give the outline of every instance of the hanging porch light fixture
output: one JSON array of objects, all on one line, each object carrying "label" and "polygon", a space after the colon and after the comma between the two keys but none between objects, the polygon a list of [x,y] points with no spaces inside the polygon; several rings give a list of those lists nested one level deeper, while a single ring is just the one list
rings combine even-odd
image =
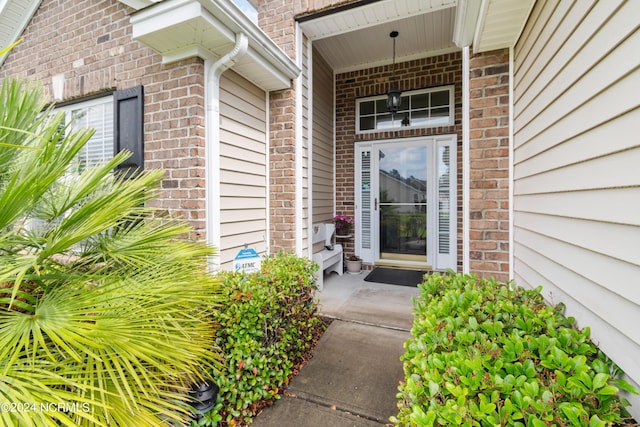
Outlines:
[{"label": "hanging porch light fixture", "polygon": [[387,107],[388,111],[394,114],[398,112],[401,106],[401,93],[399,90],[395,81],[395,66],[396,44],[396,39],[399,34],[398,31],[393,31],[389,34],[393,41],[393,64],[392,73],[391,86],[390,90],[387,95]]}]

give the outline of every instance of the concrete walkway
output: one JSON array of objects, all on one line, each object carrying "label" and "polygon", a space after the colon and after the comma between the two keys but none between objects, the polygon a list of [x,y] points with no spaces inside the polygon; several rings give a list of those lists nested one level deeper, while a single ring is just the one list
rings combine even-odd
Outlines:
[{"label": "concrete walkway", "polygon": [[286,395],[273,406],[264,410],[254,421],[252,426],[263,427],[279,426],[314,427],[380,426],[388,423],[388,418],[397,414],[396,397],[398,384],[403,378],[402,364],[399,358],[404,353],[403,344],[409,336],[412,320],[412,298],[419,293],[417,288],[364,282],[365,272],[358,275],[345,274],[341,277],[334,273],[325,277],[323,291],[318,293],[321,314],[335,319],[321,338],[309,363],[304,366],[288,387]]}]

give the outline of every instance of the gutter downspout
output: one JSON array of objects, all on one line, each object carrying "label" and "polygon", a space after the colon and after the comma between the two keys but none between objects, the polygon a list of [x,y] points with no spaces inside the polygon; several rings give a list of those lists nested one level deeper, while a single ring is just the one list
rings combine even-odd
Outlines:
[{"label": "gutter downspout", "polygon": [[[310,236],[313,225],[313,186],[314,182],[313,177],[313,168],[314,146],[313,142],[314,128],[314,118],[313,113],[314,109],[313,88],[314,73],[313,72],[313,42],[309,40],[307,44],[306,55],[307,60],[308,74],[307,94],[308,104],[308,127],[307,131],[308,157],[306,164],[307,170],[307,178],[308,182],[307,187],[308,213],[306,223],[306,234]],[[313,251],[312,237],[308,237],[306,255],[310,259],[312,259]],[[302,31],[300,31],[300,38],[304,37]],[[295,25],[299,28],[299,24]]]},{"label": "gutter downspout", "polygon": [[509,280],[512,281],[515,279],[515,257],[514,253],[515,249],[514,224],[514,111],[514,69],[515,51],[513,45],[509,49],[509,176],[508,180],[509,190],[508,200],[509,206],[509,261]]},{"label": "gutter downspout", "polygon": [[462,175],[462,207],[463,217],[462,226],[463,230],[462,237],[462,248],[463,252],[462,259],[462,267],[464,275],[470,273],[470,214],[469,210],[470,200],[470,128],[470,96],[469,92],[470,82],[470,50],[469,46],[464,46],[462,52],[462,164],[463,168]]},{"label": "gutter downspout", "polygon": [[295,252],[297,256],[304,256],[303,247],[303,231],[305,227],[303,223],[303,176],[304,172],[303,163],[303,146],[305,142],[305,136],[303,133],[303,120],[304,116],[303,109],[303,99],[304,61],[302,34],[298,21],[295,25],[296,49],[298,60],[298,65],[302,71],[296,79],[295,88],[296,92],[295,97],[295,147],[295,240]]},{"label": "gutter downspout", "polygon": [[[245,55],[248,49],[248,37],[243,33],[237,33],[236,42],[233,49],[213,63],[205,60],[205,101],[206,107],[205,130],[205,159],[206,181],[205,185],[206,223],[206,242],[220,250],[221,233],[220,220],[220,150],[219,146],[220,136],[220,78],[223,72],[235,65],[240,58]],[[219,254],[209,259],[209,267],[213,272],[220,269],[220,259]]]}]

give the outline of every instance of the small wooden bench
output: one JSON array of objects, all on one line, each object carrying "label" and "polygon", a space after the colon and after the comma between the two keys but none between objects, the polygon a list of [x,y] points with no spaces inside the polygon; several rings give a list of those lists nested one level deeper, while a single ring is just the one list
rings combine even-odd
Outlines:
[{"label": "small wooden bench", "polygon": [[343,248],[341,244],[336,244],[334,236],[335,234],[335,225],[330,223],[318,223],[312,225],[312,241],[314,245],[324,243],[324,248],[320,251],[313,254],[313,259],[320,267],[317,280],[318,289],[323,290],[323,279],[325,271],[329,273],[334,271],[341,275],[343,274]]}]

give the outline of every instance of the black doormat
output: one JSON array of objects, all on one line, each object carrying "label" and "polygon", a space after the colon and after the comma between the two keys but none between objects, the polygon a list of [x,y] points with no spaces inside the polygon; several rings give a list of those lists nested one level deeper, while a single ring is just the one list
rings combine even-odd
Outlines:
[{"label": "black doormat", "polygon": [[416,286],[423,282],[423,276],[428,272],[421,270],[413,270],[381,267],[377,267],[365,277],[364,281],[406,286]]}]

